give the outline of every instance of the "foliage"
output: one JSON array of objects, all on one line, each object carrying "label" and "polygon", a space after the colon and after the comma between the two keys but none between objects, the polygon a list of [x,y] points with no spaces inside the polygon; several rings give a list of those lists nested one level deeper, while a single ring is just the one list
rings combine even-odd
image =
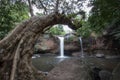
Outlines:
[{"label": "foliage", "polygon": [[114,0],[89,0],[91,1],[91,5],[93,6],[90,17],[89,18],[89,22],[92,24],[90,24],[92,29],[97,32],[102,32],[105,28],[105,27],[109,25],[107,24],[110,24],[113,20],[117,18],[118,20],[120,17],[120,8],[119,10],[120,6],[120,1],[118,0],[112,1]]},{"label": "foliage", "polygon": [[90,25],[92,30],[96,31],[97,33],[101,33],[106,32],[106,35],[110,37],[106,37],[106,39],[111,39],[106,42],[112,41],[114,45],[116,42],[118,46],[119,44],[120,46],[120,7],[119,3],[120,5],[120,0],[113,0],[115,1],[111,0],[90,0],[91,2],[92,8],[93,6],[90,17],[89,18]]},{"label": "foliage", "polygon": [[[28,2],[24,0],[0,0],[0,5],[1,3],[0,8],[0,38],[2,38],[13,28],[14,28],[13,26],[17,23],[27,18],[28,18],[28,8],[29,8],[26,3]],[[36,14],[38,15],[49,14],[53,12],[55,12],[56,8],[57,9],[59,14],[60,13],[67,15],[65,16],[73,15],[71,19],[72,20],[73,19],[74,24],[75,22],[75,26],[81,27],[81,23],[79,23],[81,19],[77,20],[79,19],[74,19],[72,18],[74,18],[78,15],[83,15],[83,17],[85,17],[85,13],[82,9],[82,3],[86,0],[72,0],[68,1],[68,0],[31,0],[32,2],[32,6],[34,3],[38,9],[42,10],[44,10],[39,13]],[[53,34],[64,34],[64,32],[60,32],[61,30],[59,32],[58,28],[53,28],[49,30],[53,30],[48,32],[51,32]],[[58,1],[58,5],[57,2],[57,1]]]},{"label": "foliage", "polygon": [[89,37],[92,32],[92,30],[88,22],[86,21],[82,21],[82,28],[81,26],[78,30],[77,28],[77,32],[76,30],[78,36],[87,37]]},{"label": "foliage", "polygon": [[[77,28],[81,27],[81,25],[80,21],[85,18],[85,13],[83,9],[82,10],[83,4],[86,0],[32,0],[32,3],[35,4],[38,9],[42,10],[44,10],[39,13],[40,14],[49,14],[54,12],[57,13],[61,13],[66,16],[74,23]],[[75,18],[79,16],[78,15],[82,15],[81,18],[77,19]]]},{"label": "foliage", "polygon": [[13,28],[15,28],[13,26],[17,23],[23,20],[28,18],[29,17],[28,14],[28,10],[26,4],[22,2],[16,1],[13,2],[9,0],[0,0],[0,39],[1,39]]},{"label": "foliage", "polygon": [[65,33],[63,29],[63,26],[61,25],[57,25],[53,26],[53,27],[49,29],[48,33],[52,34],[53,35],[64,35]]},{"label": "foliage", "polygon": [[111,25],[107,31],[107,35],[111,36],[112,38],[112,40],[114,40],[118,42],[120,46],[120,20],[115,20]]},{"label": "foliage", "polygon": [[[77,15],[76,17],[75,15],[73,22],[75,25],[76,26],[79,28],[76,30],[78,36],[87,37],[89,37],[91,33],[91,30],[88,22],[84,20],[82,15]],[[81,26],[82,26],[82,27],[81,28]]]}]

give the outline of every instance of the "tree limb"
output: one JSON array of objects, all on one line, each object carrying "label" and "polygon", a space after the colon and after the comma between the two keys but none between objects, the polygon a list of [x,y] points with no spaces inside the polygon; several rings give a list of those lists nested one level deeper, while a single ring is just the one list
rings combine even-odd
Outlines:
[{"label": "tree limb", "polygon": [[47,15],[47,9],[43,4],[41,0],[39,0],[40,3]]},{"label": "tree limb", "polygon": [[19,58],[20,53],[19,50],[20,52],[20,47],[23,42],[23,39],[21,39],[19,43],[14,56],[12,68],[10,78],[10,80],[14,80],[15,76],[15,74],[17,67],[17,62]]},{"label": "tree limb", "polygon": [[30,14],[32,16],[34,16],[32,5],[31,1],[29,0],[28,1]]},{"label": "tree limb", "polygon": [[56,1],[55,11],[53,12],[58,13],[59,1],[59,0]]}]

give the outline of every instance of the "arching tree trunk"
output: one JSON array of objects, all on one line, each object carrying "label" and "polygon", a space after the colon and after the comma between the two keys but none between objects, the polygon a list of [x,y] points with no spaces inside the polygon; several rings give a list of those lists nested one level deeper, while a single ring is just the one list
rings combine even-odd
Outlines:
[{"label": "arching tree trunk", "polygon": [[[36,40],[43,31],[48,27],[52,25],[59,24],[65,24],[70,26],[71,28],[76,29],[75,27],[69,19],[63,15],[59,14],[53,14],[55,13],[46,16],[38,17],[35,16],[28,20],[23,22],[19,25],[6,37],[2,40],[0,42],[0,80],[35,80],[37,79],[35,75],[37,75],[37,70],[32,66],[31,59],[34,49],[34,45]],[[43,76],[42,73],[41,75]]]}]

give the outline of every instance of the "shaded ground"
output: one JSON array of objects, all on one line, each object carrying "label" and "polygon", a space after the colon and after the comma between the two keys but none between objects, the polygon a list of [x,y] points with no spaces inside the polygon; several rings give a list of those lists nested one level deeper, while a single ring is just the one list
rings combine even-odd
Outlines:
[{"label": "shaded ground", "polygon": [[51,72],[50,70],[50,74],[49,72],[47,79],[48,77],[48,80],[91,80],[90,73],[89,75],[90,71],[90,70],[88,66],[84,65],[84,63],[79,59],[69,59],[67,60],[66,60],[57,65]]},{"label": "shaded ground", "polygon": [[[83,77],[82,78],[86,77],[86,75],[89,75],[90,72],[92,74],[92,80],[96,80],[97,77],[97,80],[98,80],[98,78],[100,78],[99,73],[100,73],[100,75],[102,74],[104,74],[104,75],[102,75],[102,78],[104,78],[105,79],[107,77],[108,78],[112,77],[110,75],[112,75],[113,69],[115,69],[115,68],[120,61],[120,59],[118,58],[105,59],[105,58],[86,57],[86,58],[82,59],[84,61],[84,63],[81,62],[80,57],[69,57],[69,58],[64,58],[64,59],[61,59],[61,58],[56,58],[56,56],[55,55],[51,55],[51,56],[49,55],[49,56],[46,55],[43,56],[43,55],[39,57],[36,58],[33,58],[33,64],[37,69],[39,69],[40,71],[48,72],[49,74],[48,74],[48,78],[49,78],[48,80],[79,80],[81,78],[80,75],[82,75]],[[85,63],[86,65],[83,64]],[[62,63],[61,61],[63,61]],[[85,75],[84,77],[83,75]],[[86,79],[83,79],[86,80]],[[86,65],[88,65],[86,66]],[[111,74],[109,75],[109,74]],[[61,63],[60,62],[61,62]],[[89,67],[88,67],[89,66]],[[118,71],[118,70],[117,70]],[[76,79],[77,78],[77,79]],[[100,79],[99,80],[100,80]]]},{"label": "shaded ground", "polygon": [[[34,66],[38,69],[42,71],[46,71],[45,72],[47,71],[48,72],[56,66],[56,63],[57,65],[60,61],[65,60],[63,59],[57,58],[56,59],[57,55],[53,55],[49,54],[48,56],[46,55],[43,56],[42,54],[40,57],[34,58],[32,60]],[[120,63],[120,59],[119,58],[117,59],[113,58],[111,59],[99,58],[91,57],[87,57],[85,60],[87,63],[88,64],[91,66],[95,66],[101,68],[102,69],[106,69],[112,71],[114,67],[118,64],[119,61]],[[75,59],[78,57],[71,57],[67,58],[64,58],[67,59],[71,58]]]}]

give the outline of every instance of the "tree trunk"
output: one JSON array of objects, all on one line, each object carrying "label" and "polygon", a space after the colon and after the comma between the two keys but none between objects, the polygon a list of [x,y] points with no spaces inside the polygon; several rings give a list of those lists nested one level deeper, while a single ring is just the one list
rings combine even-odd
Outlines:
[{"label": "tree trunk", "polygon": [[[36,77],[38,71],[32,66],[31,58],[33,54],[34,50],[34,45],[36,40],[47,27],[57,24],[65,24],[70,26],[71,28],[76,29],[72,23],[68,18],[63,15],[59,14],[53,14],[55,13],[48,15],[40,17],[35,16],[26,21],[23,22],[19,25],[6,37],[2,40],[0,42],[0,80],[34,80],[38,79],[37,76]],[[42,78],[44,75],[41,74]],[[44,80],[43,78],[42,80]]]},{"label": "tree trunk", "polygon": [[32,5],[31,0],[28,0],[29,7],[29,11],[31,16],[34,16]]}]

